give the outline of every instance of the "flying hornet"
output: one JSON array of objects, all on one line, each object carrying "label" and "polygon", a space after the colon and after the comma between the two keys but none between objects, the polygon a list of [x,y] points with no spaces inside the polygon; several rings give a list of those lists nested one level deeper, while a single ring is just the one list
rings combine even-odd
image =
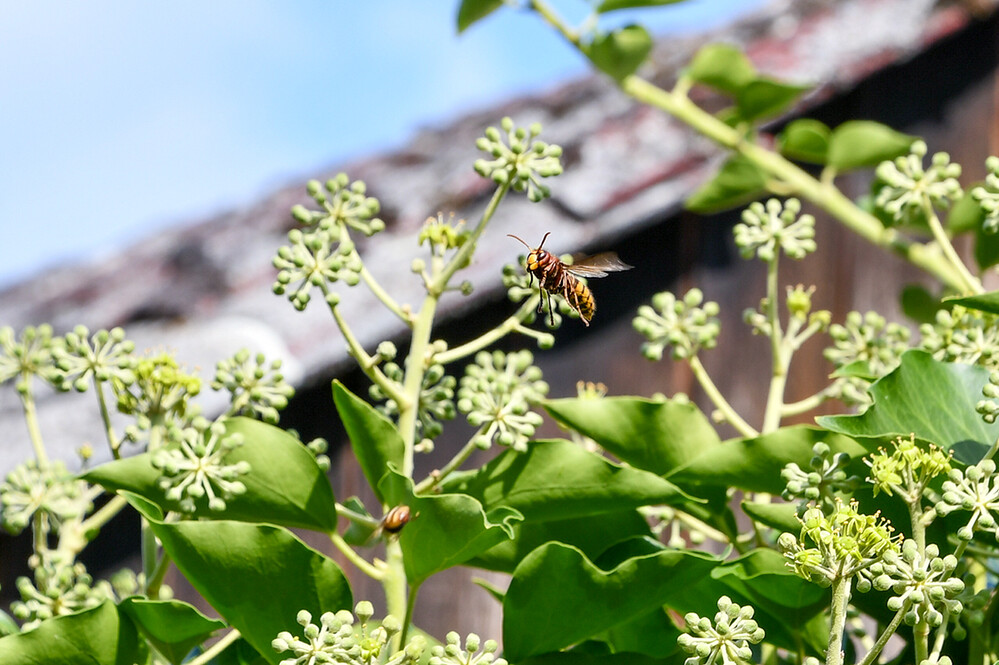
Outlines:
[{"label": "flying hornet", "polygon": [[596,305],[592,292],[578,277],[588,278],[603,277],[612,272],[627,270],[633,267],[620,260],[615,252],[605,252],[581,259],[570,264],[564,263],[555,255],[542,248],[550,232],[544,235],[541,243],[537,248],[533,248],[517,236],[510,234],[508,236],[517,240],[530,250],[526,260],[526,268],[532,279],[537,278],[541,290],[542,298],[538,308],[538,314],[542,313],[546,298],[551,324],[554,325],[554,315],[551,300],[551,294],[561,295],[587,326],[595,313]]}]

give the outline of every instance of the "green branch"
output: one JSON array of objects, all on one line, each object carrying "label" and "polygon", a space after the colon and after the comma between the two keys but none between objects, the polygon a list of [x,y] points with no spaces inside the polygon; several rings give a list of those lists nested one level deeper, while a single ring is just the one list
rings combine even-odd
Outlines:
[{"label": "green branch", "polygon": [[39,425],[34,397],[30,387],[31,374],[27,372],[22,372],[21,378],[23,389],[19,387],[18,391],[20,395],[27,428],[36,459],[41,467],[48,466],[48,458],[43,442]]},{"label": "green branch", "polygon": [[743,437],[753,437],[758,436],[758,432],[743,419],[727,401],[713,382],[697,356],[693,355],[688,360],[689,366],[706,394],[721,414],[723,418],[739,431]]},{"label": "green branch", "polygon": [[522,327],[523,322],[537,307],[540,300],[540,294],[535,294],[526,299],[517,311],[495,328],[475,339],[435,355],[434,360],[443,365],[468,357],[485,348],[512,332],[521,332],[525,334],[535,333],[541,335],[548,334]]}]

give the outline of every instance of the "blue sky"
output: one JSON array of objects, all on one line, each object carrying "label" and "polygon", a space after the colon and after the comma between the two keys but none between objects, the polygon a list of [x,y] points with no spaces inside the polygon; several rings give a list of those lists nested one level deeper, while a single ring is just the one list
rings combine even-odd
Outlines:
[{"label": "blue sky", "polygon": [[[249,203],[275,188],[350,157],[399,145],[419,126],[437,123],[518,93],[542,89],[587,71],[579,57],[536,19],[506,8],[458,37],[453,29],[457,0],[305,0],[279,3],[256,0],[175,0],[166,4],[117,0],[7,2],[0,25],[0,228],[0,287],[27,278],[53,264],[98,257],[162,228]],[[682,3],[613,18],[616,22],[636,18],[657,32],[699,29],[724,22],[760,4],[761,0],[688,0]],[[552,3],[579,21],[589,8],[584,0],[563,0]]]}]

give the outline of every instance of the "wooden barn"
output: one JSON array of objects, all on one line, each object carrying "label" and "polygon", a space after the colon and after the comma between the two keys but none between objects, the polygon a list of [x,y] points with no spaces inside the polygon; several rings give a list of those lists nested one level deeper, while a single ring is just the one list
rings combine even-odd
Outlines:
[{"label": "wooden barn", "polygon": [[[609,394],[687,393],[708,412],[712,408],[683,364],[645,361],[632,322],[636,309],[661,290],[681,293],[696,285],[721,306],[722,344],[702,358],[719,388],[750,421],[761,414],[770,362],[765,340],[750,335],[741,317],[764,294],[765,272],[759,263],[739,259],[730,236],[739,211],[704,217],[683,211],[684,198],[712,176],[724,157],[720,149],[663,113],[631,101],[607,78],[595,75],[421,131],[397,150],[312,174],[236,211],[160,233],[99,262],[63,267],[0,292],[0,324],[15,328],[50,322],[61,333],[80,323],[92,329],[122,326],[139,348],[164,346],[209,379],[215,362],[244,347],[280,359],[297,392],[280,423],[307,438],[324,435],[331,443],[332,479],[338,498],[364,494],[365,481],[345,441],[330,395],[330,380],[338,377],[358,394],[367,395],[367,381],[357,370],[327,309],[313,306],[301,314],[272,292],[272,257],[293,225],[291,206],[307,202],[306,179],[324,180],[341,171],[367,183],[369,194],[380,199],[387,230],[359,244],[367,265],[401,302],[419,302],[422,285],[409,270],[420,228],[436,212],[474,219],[491,196],[491,184],[472,171],[476,138],[506,115],[520,124],[542,122],[544,139],[564,147],[564,174],[551,182],[552,198],[536,205],[519,196],[504,203],[465,276],[475,285],[474,294],[444,299],[439,337],[459,343],[497,324],[514,310],[501,283],[502,265],[515,262],[525,249],[504,234],[513,233],[534,244],[550,231],[547,248],[559,252],[615,251],[635,269],[592,284],[599,308],[589,328],[571,319],[557,331],[555,348],[541,352],[527,339],[505,338],[503,348],[531,347],[554,397],[574,396],[578,380],[604,383]],[[662,42],[642,74],[668,87],[699,46],[715,40],[739,44],[759,69],[778,78],[815,85],[788,117],[811,116],[833,127],[849,119],[871,119],[925,138],[931,151],[945,150],[964,167],[963,183],[983,179],[985,157],[999,152],[999,21],[994,2],[939,4],[909,0],[772,0],[756,13],[718,32]],[[811,208],[817,218],[818,252],[801,263],[783,262],[781,282],[819,286],[812,301],[841,321],[848,311],[873,309],[903,322],[897,295],[905,284],[927,281],[924,275],[899,258],[871,246]],[[500,606],[468,580],[484,572],[460,569],[435,576],[424,586],[416,612],[416,624],[436,635],[452,630],[499,637]],[[39,410],[44,435],[52,454],[71,461],[82,442],[103,440],[92,396],[42,393]],[[405,337],[404,326],[361,287],[343,293],[344,313],[366,348]],[[84,560],[95,577],[126,564],[137,552],[137,525],[122,519],[87,550]],[[0,474],[31,454],[16,394],[0,390]],[[811,394],[824,385],[831,368],[814,341],[798,356],[788,389],[789,400]],[[28,539],[0,535],[0,592],[8,603],[30,547]],[[426,472],[448,459],[472,431],[458,420],[447,426],[434,454],[417,461]],[[357,598],[381,602],[381,590],[344,562]],[[840,178],[847,195],[865,194],[872,174],[866,170]],[[309,544],[342,560],[325,537],[302,534]],[[176,578],[168,581],[183,598],[193,593]],[[554,437],[560,430],[549,420],[540,434]]]}]

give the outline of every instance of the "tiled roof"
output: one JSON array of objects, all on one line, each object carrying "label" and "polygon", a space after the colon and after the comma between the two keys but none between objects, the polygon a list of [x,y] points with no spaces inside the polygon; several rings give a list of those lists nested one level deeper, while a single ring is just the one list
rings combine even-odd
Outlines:
[{"label": "tiled roof", "polygon": [[[474,140],[506,114],[521,124],[542,122],[544,140],[563,145],[565,173],[552,183],[553,198],[537,205],[517,196],[504,203],[470,267],[462,275],[477,287],[472,300],[499,296],[501,265],[512,262],[523,248],[502,234],[514,233],[532,242],[552,231],[547,248],[560,252],[592,247],[661,220],[678,210],[684,197],[711,174],[722,156],[720,150],[665,114],[630,102],[607,78],[592,76],[460,118],[444,126],[423,130],[397,150],[312,175],[321,181],[342,170],[368,183],[370,194],[380,199],[387,230],[358,244],[367,265],[400,302],[419,304],[423,288],[409,271],[416,233],[428,215],[443,211],[474,219],[491,195],[491,184],[473,172]],[[298,314],[285,299],[271,294],[273,256],[294,224],[288,212],[294,203],[308,203],[303,181],[277,191],[260,201],[209,220],[156,234],[128,249],[88,263],[51,270],[0,293],[0,324],[16,328],[49,321],[61,332],[81,322],[92,329],[122,325],[139,347],[160,346],[175,350],[181,360],[210,378],[215,361],[243,347],[285,359],[286,376],[297,385],[334,375],[350,362],[342,339],[325,307],[318,302]],[[816,85],[798,106],[801,111],[856,85],[862,78],[909,58],[973,20],[963,5],[940,6],[926,0],[777,0],[738,23],[713,34],[662,41],[643,74],[667,86],[699,46],[712,40],[740,44],[759,69],[776,77]],[[95,408],[73,408],[93,396],[52,395],[40,390],[42,427],[53,456],[67,458],[81,442],[101,436]],[[343,310],[359,338],[369,346],[403,333],[403,325],[360,286],[343,295]],[[0,449],[0,472],[10,468],[29,452],[23,427],[17,396],[9,389],[0,391],[0,428],[7,442]],[[441,301],[442,316],[456,316],[470,302],[457,294]]]}]

